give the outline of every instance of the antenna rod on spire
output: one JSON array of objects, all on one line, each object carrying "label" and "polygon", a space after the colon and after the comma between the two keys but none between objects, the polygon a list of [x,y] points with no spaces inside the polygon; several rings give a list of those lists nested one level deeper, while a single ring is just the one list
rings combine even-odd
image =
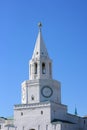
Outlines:
[{"label": "antenna rod on spire", "polygon": [[41,31],[42,23],[40,22],[39,21],[38,26],[40,31]]}]

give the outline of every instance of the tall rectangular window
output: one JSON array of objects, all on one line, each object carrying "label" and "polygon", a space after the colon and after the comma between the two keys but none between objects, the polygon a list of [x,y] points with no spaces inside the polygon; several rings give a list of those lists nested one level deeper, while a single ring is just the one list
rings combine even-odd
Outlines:
[{"label": "tall rectangular window", "polygon": [[46,68],[45,63],[42,63],[42,74],[46,74]]},{"label": "tall rectangular window", "polygon": [[35,74],[37,74],[37,63],[34,64],[35,68]]}]

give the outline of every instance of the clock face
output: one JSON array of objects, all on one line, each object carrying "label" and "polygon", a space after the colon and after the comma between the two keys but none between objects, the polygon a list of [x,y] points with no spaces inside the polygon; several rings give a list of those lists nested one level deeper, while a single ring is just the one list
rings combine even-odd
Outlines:
[{"label": "clock face", "polygon": [[48,86],[44,86],[41,90],[42,95],[47,98],[51,97],[53,93],[53,90]]}]

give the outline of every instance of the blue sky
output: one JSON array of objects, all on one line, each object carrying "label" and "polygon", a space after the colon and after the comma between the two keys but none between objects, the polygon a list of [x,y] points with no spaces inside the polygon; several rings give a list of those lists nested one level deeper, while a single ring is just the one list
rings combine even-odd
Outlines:
[{"label": "blue sky", "polygon": [[44,40],[50,56],[53,60],[53,78],[57,80],[61,81],[62,99],[62,103],[68,105],[68,111],[73,114],[74,114],[76,104],[78,115],[82,116],[87,115],[87,0],[81,1],[83,0],[36,0],[38,1],[32,0],[0,0],[0,116],[8,117],[13,115],[13,108],[14,104],[21,104],[21,84],[23,81],[28,79],[28,63],[32,55],[34,47],[38,32],[38,27],[37,25],[40,20],[43,25],[42,31]]}]

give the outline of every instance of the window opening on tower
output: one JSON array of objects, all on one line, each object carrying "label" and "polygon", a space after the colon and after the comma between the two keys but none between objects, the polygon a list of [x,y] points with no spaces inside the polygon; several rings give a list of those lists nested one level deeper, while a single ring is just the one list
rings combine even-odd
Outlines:
[{"label": "window opening on tower", "polygon": [[23,112],[21,112],[21,116],[23,116]]},{"label": "window opening on tower", "polygon": [[37,74],[37,63],[34,64],[35,68],[35,74]]},{"label": "window opening on tower", "polygon": [[32,94],[31,98],[32,102],[34,100],[34,96]]},{"label": "window opening on tower", "polygon": [[46,68],[45,63],[42,63],[42,74],[46,74]]}]

